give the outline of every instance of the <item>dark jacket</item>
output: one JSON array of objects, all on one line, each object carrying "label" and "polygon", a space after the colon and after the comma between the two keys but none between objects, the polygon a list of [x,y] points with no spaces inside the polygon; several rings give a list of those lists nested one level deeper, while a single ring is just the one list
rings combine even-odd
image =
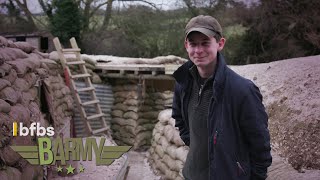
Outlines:
[{"label": "dark jacket", "polygon": [[[259,90],[253,82],[240,76],[227,67],[222,55],[218,52],[217,61],[218,59],[213,85],[213,95],[210,101],[207,124],[208,126],[208,134],[209,152],[210,180],[231,180],[235,179],[248,180],[265,179],[267,175],[267,168],[271,165],[272,159],[270,151],[270,137],[268,129],[268,117],[262,102],[262,96]],[[192,78],[189,72],[189,68],[193,66],[192,62],[188,61],[176,70],[173,75],[176,80],[173,104],[172,116],[176,121],[176,127],[179,128],[181,139],[189,146],[190,139],[189,135],[188,116],[187,110],[190,92],[192,85]]]}]

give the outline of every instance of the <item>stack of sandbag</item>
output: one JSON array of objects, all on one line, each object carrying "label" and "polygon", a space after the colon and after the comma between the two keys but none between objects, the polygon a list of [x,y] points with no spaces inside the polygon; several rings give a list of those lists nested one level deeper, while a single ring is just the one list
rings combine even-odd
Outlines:
[{"label": "stack of sandbag", "polygon": [[154,127],[157,120],[158,115],[161,110],[165,109],[165,104],[169,104],[172,103],[172,98],[173,94],[169,91],[162,92],[155,92],[155,90],[150,88],[145,90],[138,82],[131,83],[128,81],[121,82],[119,80],[117,84],[113,86],[114,99],[115,99],[111,114],[112,115],[111,128],[113,131],[113,136],[116,142],[120,145],[129,145],[134,146],[133,149],[137,149],[145,147],[149,147],[151,144],[152,131]]},{"label": "stack of sandbag", "polygon": [[[12,42],[0,36],[0,120],[0,179],[21,179],[27,177],[30,179],[43,179],[43,168],[40,166],[34,166],[30,164],[8,146],[33,146],[37,144],[37,140],[36,136],[12,136],[13,122],[22,123],[24,127],[30,127],[30,124],[34,122],[40,123],[42,127],[52,126],[46,118],[43,112],[47,109],[46,104],[42,102],[40,95],[42,91],[41,86],[41,82],[47,78],[53,79],[57,79],[57,74],[51,74],[55,76],[50,76],[50,68],[46,67],[47,62],[43,60],[49,56],[39,52],[27,42]],[[64,82],[61,78],[61,85],[66,93],[62,93],[64,97],[60,96],[61,99],[68,97],[68,91],[64,86]],[[53,98],[52,105],[55,105],[55,111],[59,107],[55,102],[59,98]],[[56,97],[56,93],[52,96]],[[61,114],[65,114],[63,110]],[[49,101],[47,106],[50,106]]]},{"label": "stack of sandbag", "polygon": [[22,177],[29,177],[32,179],[40,179],[43,175],[41,166],[33,166],[31,165],[8,146],[17,145],[36,145],[36,140],[34,136],[16,137],[12,137],[12,132],[13,122],[22,123],[29,128],[32,122],[39,122],[42,126],[46,127],[47,122],[42,117],[38,102],[38,90],[35,86],[39,78],[35,70],[40,67],[41,64],[40,55],[32,51],[33,47],[24,42],[18,43],[13,43],[12,41],[8,41],[4,38],[0,36],[0,117],[0,170],[0,179],[9,179],[13,177],[18,179],[22,179]]},{"label": "stack of sandbag", "polygon": [[155,126],[152,135],[152,144],[149,150],[149,160],[152,168],[166,179],[170,179],[174,180],[179,179],[183,179],[182,173],[182,169],[186,159],[188,152],[189,148],[186,146],[184,144],[180,137],[178,129],[175,128],[175,120],[171,118],[172,111],[170,108],[165,110],[161,111],[158,117],[159,121]]},{"label": "stack of sandbag", "polygon": [[[102,83],[102,81],[98,74],[97,74],[94,72],[96,64],[96,63],[97,62],[88,56],[82,55],[80,56],[81,60],[85,61],[85,65],[88,72],[91,76],[91,81],[94,83],[98,83],[96,84]],[[54,60],[57,64],[61,64],[59,56],[57,52],[58,51],[54,51],[49,54],[49,59]],[[82,74],[80,68],[79,70],[79,65],[71,65],[69,66],[72,74]],[[69,61],[77,61],[76,55],[74,54],[66,54],[64,55],[68,62]]]},{"label": "stack of sandbag", "polygon": [[55,130],[60,130],[65,126],[66,122],[70,122],[72,118],[73,114],[74,101],[73,100],[70,89],[64,84],[64,79],[59,75],[55,77],[54,76],[50,76],[44,80],[44,87],[46,99],[49,105],[48,109],[51,117],[52,120],[53,118],[54,126]]},{"label": "stack of sandbag", "polygon": [[114,98],[115,99],[111,114],[112,115],[111,128],[114,131],[113,136],[118,145],[129,145],[134,146],[134,149],[136,149],[140,146],[148,144],[144,139],[151,139],[151,134],[152,124],[150,125],[150,119],[142,119],[142,121],[138,121],[139,117],[140,108],[142,105],[142,99],[141,95],[139,96],[138,90],[138,86],[134,85],[119,85],[119,86],[113,86]]}]

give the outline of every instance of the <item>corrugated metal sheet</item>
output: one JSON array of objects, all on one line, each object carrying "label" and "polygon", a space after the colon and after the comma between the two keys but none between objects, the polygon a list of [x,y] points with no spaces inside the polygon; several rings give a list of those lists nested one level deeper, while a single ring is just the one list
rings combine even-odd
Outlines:
[{"label": "corrugated metal sheet", "polygon": [[[111,108],[113,105],[114,99],[111,85],[103,84],[93,84],[97,97],[100,101],[100,104],[102,111],[105,115],[105,119],[108,125],[109,123],[110,125],[111,117]],[[85,131],[85,127],[82,120],[81,119],[79,114],[77,111],[77,107],[75,103],[75,114],[73,120],[74,120],[74,124],[75,136],[78,137],[82,137],[86,136]],[[92,128],[95,129],[99,129],[103,126],[101,126],[101,122],[100,118],[95,120],[91,120],[90,123]],[[92,100],[88,92],[81,92],[79,94],[82,102],[86,102],[87,101]],[[90,106],[86,107],[87,116],[94,114],[96,114],[96,110],[95,110],[94,106]],[[76,82],[76,84],[77,88],[81,88],[86,87],[84,82]]]}]

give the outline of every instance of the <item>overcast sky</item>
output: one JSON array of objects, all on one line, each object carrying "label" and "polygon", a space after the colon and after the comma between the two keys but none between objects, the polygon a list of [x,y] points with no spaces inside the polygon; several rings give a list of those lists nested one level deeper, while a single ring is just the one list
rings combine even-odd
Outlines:
[{"label": "overcast sky", "polygon": [[[149,2],[153,3],[160,9],[166,10],[171,9],[179,8],[179,7],[183,6],[183,5],[180,0],[180,3],[175,0],[146,0]],[[38,0],[29,0],[27,1],[29,9],[33,13],[38,13],[42,12],[40,5],[39,6]],[[138,3],[146,5],[146,3],[138,2],[123,2],[115,1],[113,4],[114,7],[118,7],[127,6],[131,4],[138,4]],[[3,1],[5,0],[0,0],[0,2]]]},{"label": "overcast sky", "polygon": [[[160,9],[164,10],[180,8],[180,7],[184,6],[184,4],[182,0],[145,0],[152,3],[153,3]],[[38,13],[42,12],[42,11],[38,2],[38,0],[28,0],[28,6],[31,12],[34,13]],[[120,7],[127,6],[131,4],[136,4],[138,3],[146,5],[145,3],[139,2],[123,2],[115,1],[113,4],[114,7]],[[251,4],[252,2],[256,2],[260,0],[240,0],[238,1],[242,1],[248,4]],[[6,1],[4,0],[0,0],[0,2],[2,1]]]}]

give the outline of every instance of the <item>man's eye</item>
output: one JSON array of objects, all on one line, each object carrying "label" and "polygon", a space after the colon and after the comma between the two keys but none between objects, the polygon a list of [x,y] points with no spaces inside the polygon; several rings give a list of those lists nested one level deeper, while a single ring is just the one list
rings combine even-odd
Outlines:
[{"label": "man's eye", "polygon": [[192,47],[195,47],[197,45],[194,43],[190,43],[191,48]]}]

